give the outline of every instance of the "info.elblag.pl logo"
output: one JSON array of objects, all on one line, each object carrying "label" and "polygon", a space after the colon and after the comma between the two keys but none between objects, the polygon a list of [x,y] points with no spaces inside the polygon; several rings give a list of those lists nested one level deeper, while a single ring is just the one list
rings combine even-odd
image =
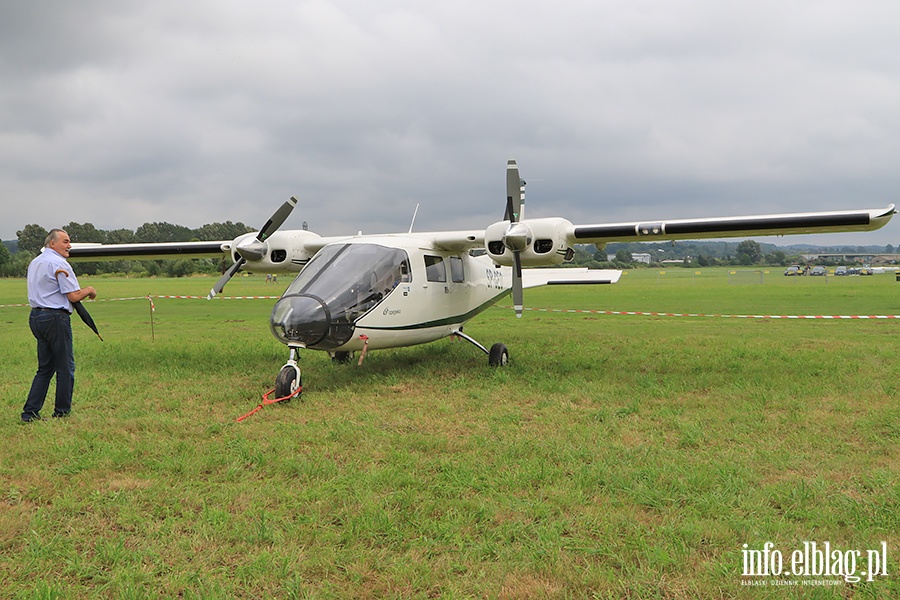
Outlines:
[{"label": "info.elblag.pl logo", "polygon": [[742,544],[742,585],[762,586],[773,585],[838,585],[843,582],[856,583],[863,580],[870,582],[889,576],[887,543],[883,540],[875,549],[841,549],[828,542],[803,541],[802,546],[786,551],[776,548],[774,542],[767,542],[759,549],[750,548],[749,544]]}]

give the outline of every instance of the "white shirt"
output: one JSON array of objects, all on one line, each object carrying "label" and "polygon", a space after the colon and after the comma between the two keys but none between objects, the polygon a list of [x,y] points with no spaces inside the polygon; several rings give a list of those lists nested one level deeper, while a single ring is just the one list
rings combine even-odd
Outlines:
[{"label": "white shirt", "polygon": [[74,307],[65,294],[80,290],[79,283],[71,266],[60,254],[53,250],[45,247],[37,257],[30,262],[27,272],[27,282],[29,305],[34,308],[40,308],[63,309],[71,313]]}]

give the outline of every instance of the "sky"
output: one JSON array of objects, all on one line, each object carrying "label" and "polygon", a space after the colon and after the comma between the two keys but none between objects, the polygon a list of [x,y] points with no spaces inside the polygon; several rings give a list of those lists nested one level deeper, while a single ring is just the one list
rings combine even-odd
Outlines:
[{"label": "sky", "polygon": [[[507,158],[516,158],[527,185],[526,217],[562,216],[577,224],[883,207],[897,202],[900,175],[900,4],[894,1],[650,0],[471,1],[359,0],[156,0],[149,2],[114,0],[0,0],[0,239],[13,239],[24,225],[34,223],[48,229],[75,221],[111,230],[164,221],[194,228],[210,222],[238,221],[257,228],[292,194],[301,201],[284,228],[308,227],[321,235],[407,231],[417,205],[416,231],[482,228],[503,217]],[[774,243],[900,244],[900,216],[879,232],[760,239]]]}]

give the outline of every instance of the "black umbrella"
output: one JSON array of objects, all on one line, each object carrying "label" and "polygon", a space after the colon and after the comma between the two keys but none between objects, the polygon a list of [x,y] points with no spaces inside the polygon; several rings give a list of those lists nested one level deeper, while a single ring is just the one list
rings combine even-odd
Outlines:
[{"label": "black umbrella", "polygon": [[81,319],[103,342],[102,338],[99,333],[96,325],[93,319],[87,310],[80,301],[72,304]]}]

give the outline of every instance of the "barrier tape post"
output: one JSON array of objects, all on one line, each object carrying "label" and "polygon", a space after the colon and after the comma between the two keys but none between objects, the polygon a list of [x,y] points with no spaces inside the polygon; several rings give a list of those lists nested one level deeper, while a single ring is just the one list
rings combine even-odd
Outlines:
[{"label": "barrier tape post", "polygon": [[155,306],[151,296],[148,293],[147,298],[149,302],[150,312],[151,334],[151,341],[155,341],[155,333],[154,318]]}]

